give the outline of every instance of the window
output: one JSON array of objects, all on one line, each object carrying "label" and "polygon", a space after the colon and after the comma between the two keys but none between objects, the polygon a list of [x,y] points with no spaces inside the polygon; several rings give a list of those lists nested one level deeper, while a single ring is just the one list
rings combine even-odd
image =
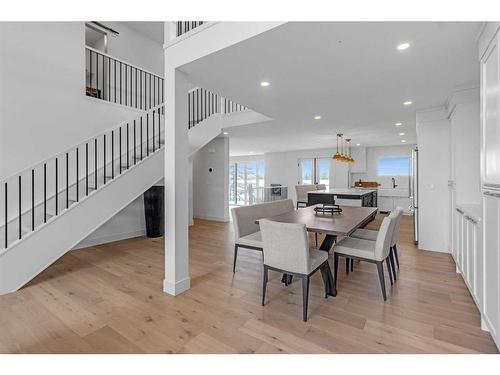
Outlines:
[{"label": "window", "polygon": [[250,204],[253,198],[250,194],[255,194],[255,191],[264,187],[264,163],[263,159],[258,161],[241,162],[231,162],[229,166],[229,203],[232,205],[246,205]]},{"label": "window", "polygon": [[409,176],[410,170],[410,156],[383,156],[378,158],[378,176]]},{"label": "window", "polygon": [[330,158],[312,158],[308,159],[300,159],[298,164],[299,168],[299,184],[324,184],[327,190],[329,189],[330,175]]}]

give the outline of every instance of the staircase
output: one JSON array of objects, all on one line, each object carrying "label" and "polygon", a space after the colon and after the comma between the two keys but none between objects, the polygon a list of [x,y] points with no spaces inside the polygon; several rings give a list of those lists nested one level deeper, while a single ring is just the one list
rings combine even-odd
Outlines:
[{"label": "staircase", "polygon": [[[87,63],[93,65],[92,72],[88,77],[85,93],[101,100],[112,102],[141,110],[135,119],[114,127],[31,167],[0,181],[0,295],[15,291],[24,285],[164,177],[164,113],[162,79],[105,55],[89,50]],[[196,88],[188,92],[189,128],[190,148],[193,152],[220,134],[225,122],[230,124],[232,116],[244,114],[252,116],[254,112],[204,89]],[[140,76],[135,85],[135,71],[144,75],[145,86],[141,85]],[[126,79],[132,78],[126,88],[124,79],[126,69],[130,69]],[[110,78],[116,73],[124,73],[122,80]],[[120,68],[114,72],[114,65]]]}]

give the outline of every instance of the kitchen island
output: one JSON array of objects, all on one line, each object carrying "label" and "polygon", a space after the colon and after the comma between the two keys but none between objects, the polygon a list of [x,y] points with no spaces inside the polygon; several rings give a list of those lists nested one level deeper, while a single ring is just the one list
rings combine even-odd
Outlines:
[{"label": "kitchen island", "polygon": [[334,189],[313,191],[308,192],[308,206],[321,203],[324,204],[335,204],[343,206],[373,207],[377,207],[377,189],[353,188],[347,188],[343,189],[335,188]]}]

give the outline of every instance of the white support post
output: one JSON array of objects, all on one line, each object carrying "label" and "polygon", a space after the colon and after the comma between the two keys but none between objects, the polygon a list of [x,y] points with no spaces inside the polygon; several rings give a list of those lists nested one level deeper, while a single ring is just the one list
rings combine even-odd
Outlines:
[{"label": "white support post", "polygon": [[165,268],[164,291],[172,295],[178,295],[190,288],[189,265],[188,222],[189,217],[188,200],[189,196],[188,183],[188,149],[187,100],[188,82],[185,74],[168,65],[166,60],[165,79],[165,100],[166,104],[165,115]]}]

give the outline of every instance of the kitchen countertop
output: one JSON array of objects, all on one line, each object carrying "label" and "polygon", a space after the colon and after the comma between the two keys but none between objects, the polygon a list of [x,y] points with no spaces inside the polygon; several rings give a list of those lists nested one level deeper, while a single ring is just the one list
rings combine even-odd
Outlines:
[{"label": "kitchen countertop", "polygon": [[358,196],[360,197],[377,191],[377,189],[368,189],[364,188],[360,189],[356,188],[346,188],[342,189],[338,188],[334,189],[324,190],[309,191],[308,194],[311,193],[329,194],[340,195],[349,195]]}]

